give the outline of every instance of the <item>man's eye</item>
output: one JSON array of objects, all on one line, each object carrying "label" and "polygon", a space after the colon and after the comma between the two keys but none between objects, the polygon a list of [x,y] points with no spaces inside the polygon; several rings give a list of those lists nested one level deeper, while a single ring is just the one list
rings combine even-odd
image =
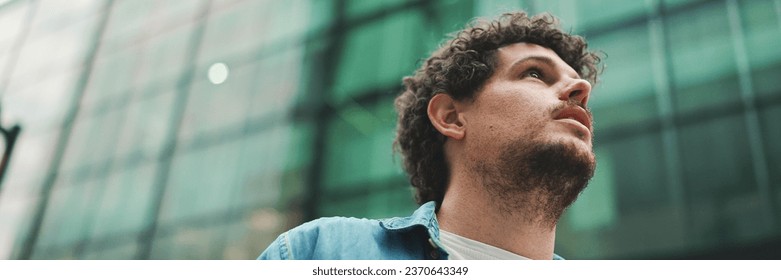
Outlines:
[{"label": "man's eye", "polygon": [[538,79],[542,79],[542,74],[539,70],[533,69],[526,72],[525,76]]}]

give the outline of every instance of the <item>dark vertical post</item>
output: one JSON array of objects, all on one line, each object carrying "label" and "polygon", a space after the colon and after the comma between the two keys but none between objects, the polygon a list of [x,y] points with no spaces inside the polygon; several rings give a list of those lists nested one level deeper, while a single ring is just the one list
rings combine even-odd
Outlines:
[{"label": "dark vertical post", "polygon": [[9,129],[7,129],[0,127],[0,131],[2,134],[6,145],[2,155],[2,159],[0,159],[0,190],[2,190],[2,184],[3,180],[7,167],[11,155],[17,138],[19,133],[20,133],[21,129],[18,125],[15,125]]},{"label": "dark vertical post", "polygon": [[164,145],[157,159],[159,163],[153,183],[150,209],[144,221],[152,221],[139,236],[138,242],[139,246],[136,255],[136,259],[150,259],[154,237],[160,227],[159,220],[164,197],[167,187],[170,172],[177,146],[177,140],[183,119],[190,91],[197,66],[196,62],[199,52],[208,17],[211,1],[205,0],[202,4],[201,10],[194,16],[195,26],[189,39],[187,53],[184,58],[185,70],[178,79],[173,111],[171,115],[169,128],[164,137]]},{"label": "dark vertical post", "polygon": [[319,200],[322,195],[322,186],[326,148],[326,139],[332,109],[329,105],[328,99],[333,93],[333,86],[336,78],[338,66],[341,61],[342,50],[344,45],[345,35],[347,27],[346,22],[346,0],[338,0],[334,2],[335,17],[328,31],[327,44],[320,57],[310,70],[313,74],[311,79],[320,79],[311,82],[307,92],[316,109],[316,115],[314,121],[314,130],[312,146],[313,158],[306,181],[306,191],[303,208],[304,220],[308,221],[318,217],[319,209]]}]

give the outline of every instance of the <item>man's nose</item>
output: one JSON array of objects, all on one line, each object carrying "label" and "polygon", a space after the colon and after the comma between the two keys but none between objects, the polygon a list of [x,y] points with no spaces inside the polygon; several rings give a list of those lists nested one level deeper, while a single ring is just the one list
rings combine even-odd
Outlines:
[{"label": "man's nose", "polygon": [[591,84],[587,81],[583,79],[570,79],[569,82],[560,93],[559,99],[566,102],[574,102],[585,108],[587,104],[591,89]]}]

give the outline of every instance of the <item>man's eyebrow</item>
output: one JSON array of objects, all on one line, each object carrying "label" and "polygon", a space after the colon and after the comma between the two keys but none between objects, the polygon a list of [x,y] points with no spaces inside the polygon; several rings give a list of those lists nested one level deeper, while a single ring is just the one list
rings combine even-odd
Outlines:
[{"label": "man's eyebrow", "polygon": [[[520,65],[522,65],[530,61],[532,61],[545,64],[549,67],[555,69],[557,68],[557,63],[551,58],[547,56],[533,55],[532,56],[528,56],[515,61],[511,64],[509,69],[514,69]],[[581,79],[580,75],[576,72],[572,71],[567,71],[573,79]]]}]

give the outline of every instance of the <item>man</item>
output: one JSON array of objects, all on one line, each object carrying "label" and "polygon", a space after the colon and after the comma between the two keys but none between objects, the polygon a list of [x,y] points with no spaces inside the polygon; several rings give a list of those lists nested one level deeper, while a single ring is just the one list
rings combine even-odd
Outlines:
[{"label": "man", "polygon": [[553,252],[557,220],[586,186],[595,169],[595,159],[592,149],[592,121],[587,106],[592,83],[596,82],[600,57],[588,50],[583,38],[566,34],[559,30],[555,19],[548,15],[530,17],[520,12],[507,14],[492,22],[478,22],[460,32],[438,49],[413,75],[404,79],[406,89],[396,100],[398,119],[396,147],[403,157],[405,170],[416,190],[416,200],[422,206],[409,217],[374,220],[347,218],[325,218],[304,224],[283,234],[262,253],[259,259],[559,259]]}]

